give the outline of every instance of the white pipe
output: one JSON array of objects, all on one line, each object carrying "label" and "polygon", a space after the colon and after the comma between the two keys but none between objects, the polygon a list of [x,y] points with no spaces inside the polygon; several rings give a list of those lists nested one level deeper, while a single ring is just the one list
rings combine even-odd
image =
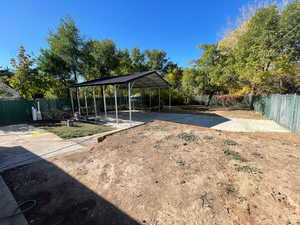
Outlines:
[{"label": "white pipe", "polygon": [[129,81],[128,86],[128,96],[129,100],[128,98],[129,104],[129,120],[132,121],[132,117],[131,104],[131,84]]},{"label": "white pipe", "polygon": [[103,86],[103,101],[104,105],[105,119],[107,118],[107,112],[106,101],[106,97],[105,92],[106,94],[105,86]]},{"label": "white pipe", "polygon": [[149,94],[150,102],[150,111],[152,111],[151,108],[151,89],[148,90],[150,90]]},{"label": "white pipe", "polygon": [[75,114],[74,109],[73,95],[71,87],[69,90],[70,92],[71,103],[73,116],[74,116],[74,112]]},{"label": "white pipe", "polygon": [[96,102],[95,91],[95,87],[93,87],[93,95],[94,103],[95,117],[97,117],[97,107]]},{"label": "white pipe", "polygon": [[159,112],[161,108],[160,95],[160,88],[158,88],[158,92],[159,100],[158,98],[159,104]]},{"label": "white pipe", "polygon": [[88,117],[88,111],[87,100],[86,91],[86,87],[84,91],[85,100],[86,114]]},{"label": "white pipe", "polygon": [[171,88],[169,88],[169,112],[171,109]]},{"label": "white pipe", "polygon": [[78,110],[80,116],[81,114],[80,101],[80,87],[78,87],[77,94],[78,106]]},{"label": "white pipe", "polygon": [[117,86],[116,85],[114,86],[115,92],[115,105],[116,119],[117,124],[119,124],[118,114],[118,110],[117,95]]}]

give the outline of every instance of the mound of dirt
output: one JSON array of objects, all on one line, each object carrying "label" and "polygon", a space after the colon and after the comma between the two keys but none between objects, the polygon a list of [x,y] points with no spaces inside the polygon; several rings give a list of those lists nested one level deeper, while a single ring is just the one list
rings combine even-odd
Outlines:
[{"label": "mound of dirt", "polygon": [[91,225],[130,224],[166,225],[203,224],[244,224],[300,224],[300,138],[291,134],[276,134],[275,136],[263,134],[241,134],[156,121],[109,136],[102,142],[90,148],[67,154],[45,161],[41,161],[22,167],[7,171],[2,175],[18,201],[33,199],[38,200],[38,207],[25,214],[30,225],[55,225],[87,224]]}]

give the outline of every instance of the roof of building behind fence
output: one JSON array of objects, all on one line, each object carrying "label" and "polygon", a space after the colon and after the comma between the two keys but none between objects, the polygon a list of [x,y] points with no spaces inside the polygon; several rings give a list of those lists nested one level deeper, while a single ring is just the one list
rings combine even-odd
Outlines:
[{"label": "roof of building behind fence", "polygon": [[166,88],[170,87],[169,83],[165,80],[155,71],[149,71],[145,72],[140,72],[132,74],[113,76],[106,77],[88,81],[76,84],[71,86],[72,88],[79,87],[95,86],[112,85],[118,85],[121,87],[119,88],[124,88],[128,87],[128,83],[131,82],[133,83],[133,88]]},{"label": "roof of building behind fence", "polygon": [[76,84],[72,85],[71,88],[80,87],[96,86],[111,85],[118,85],[121,87],[119,88],[124,88],[128,87],[128,83],[131,82],[133,83],[133,88],[166,88],[170,87],[169,83],[160,75],[155,71],[148,71],[146,72],[142,72],[131,74],[106,77],[105,77]]}]

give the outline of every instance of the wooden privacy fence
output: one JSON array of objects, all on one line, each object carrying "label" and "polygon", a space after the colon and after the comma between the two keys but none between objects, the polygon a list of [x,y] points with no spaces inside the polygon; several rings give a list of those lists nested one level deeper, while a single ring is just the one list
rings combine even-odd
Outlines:
[{"label": "wooden privacy fence", "polygon": [[282,95],[276,94],[271,96],[263,97],[257,97],[254,104],[255,111],[262,113],[263,115],[294,132],[300,135],[300,95]]}]

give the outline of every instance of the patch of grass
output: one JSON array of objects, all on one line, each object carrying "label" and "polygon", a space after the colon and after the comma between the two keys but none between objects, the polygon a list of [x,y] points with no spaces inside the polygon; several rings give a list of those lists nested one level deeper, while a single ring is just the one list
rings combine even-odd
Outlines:
[{"label": "patch of grass", "polygon": [[204,136],[203,139],[206,140],[211,140],[215,137],[211,136]]},{"label": "patch of grass", "polygon": [[243,162],[247,162],[250,161],[246,159],[240,155],[240,153],[227,149],[225,149],[224,152],[225,155],[231,156],[236,160]]},{"label": "patch of grass", "polygon": [[258,169],[254,167],[251,167],[247,165],[245,166],[239,166],[235,168],[236,171],[241,172],[245,172],[255,174],[259,173],[262,174],[262,172]]},{"label": "patch of grass", "polygon": [[107,126],[91,124],[87,123],[78,122],[74,122],[74,126],[72,127],[67,127],[65,121],[62,121],[58,123],[52,123],[36,125],[39,128],[46,131],[51,132],[64,139],[67,139],[81,137],[93,135],[95,134],[113,130],[113,128]]},{"label": "patch of grass", "polygon": [[253,152],[252,155],[257,158],[263,159],[264,158],[263,155],[257,152]]},{"label": "patch of grass", "polygon": [[226,139],[225,141],[224,139],[224,144],[227,145],[232,145],[230,146],[238,145],[238,143],[232,140],[228,139]]},{"label": "patch of grass", "polygon": [[176,163],[177,164],[181,166],[184,166],[185,165],[185,161],[183,160],[177,160]]},{"label": "patch of grass", "polygon": [[179,134],[178,133],[177,137],[185,141],[190,142],[194,142],[198,140],[198,137],[192,134],[189,134],[185,132],[183,132]]}]

